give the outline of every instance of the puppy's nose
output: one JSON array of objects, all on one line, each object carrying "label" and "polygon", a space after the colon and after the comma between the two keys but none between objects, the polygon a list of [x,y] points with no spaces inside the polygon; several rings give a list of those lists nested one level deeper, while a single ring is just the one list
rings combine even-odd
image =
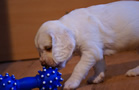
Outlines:
[{"label": "puppy's nose", "polygon": [[51,67],[44,61],[41,61],[41,65],[46,67],[47,68]]},{"label": "puppy's nose", "polygon": [[[52,66],[47,65],[44,60],[42,63],[41,61],[41,65],[47,68],[51,67]],[[54,67],[52,67],[52,68],[53,68]]]},{"label": "puppy's nose", "polygon": [[42,66],[46,66],[46,62],[45,61],[41,61],[41,64]]},{"label": "puppy's nose", "polygon": [[40,61],[42,66],[45,66],[46,64],[45,59],[44,61],[42,57],[40,57]]}]

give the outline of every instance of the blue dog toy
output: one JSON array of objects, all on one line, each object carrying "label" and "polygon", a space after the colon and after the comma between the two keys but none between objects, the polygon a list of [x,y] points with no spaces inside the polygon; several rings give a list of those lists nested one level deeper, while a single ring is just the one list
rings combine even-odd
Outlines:
[{"label": "blue dog toy", "polygon": [[44,66],[43,68],[43,71],[38,71],[39,75],[37,75],[34,77],[27,77],[17,80],[14,75],[10,76],[8,75],[10,74],[6,73],[5,76],[0,75],[0,90],[30,90],[34,88],[39,88],[41,90],[57,90],[58,87],[62,87],[63,86],[59,83],[64,80],[61,77],[61,73],[59,73],[57,68],[55,69],[54,69],[50,67],[47,70]]}]

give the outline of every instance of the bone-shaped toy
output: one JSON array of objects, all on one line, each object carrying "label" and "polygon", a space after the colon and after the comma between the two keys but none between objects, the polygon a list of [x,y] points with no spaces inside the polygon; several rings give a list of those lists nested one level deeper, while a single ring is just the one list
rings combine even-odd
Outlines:
[{"label": "bone-shaped toy", "polygon": [[20,79],[16,80],[14,75],[10,76],[8,75],[10,74],[6,73],[5,76],[0,75],[0,90],[30,90],[34,88],[39,88],[41,90],[57,90],[58,87],[62,87],[63,86],[59,83],[64,80],[61,77],[61,73],[57,71],[59,70],[57,68],[53,69],[52,67],[49,67],[47,70],[44,66],[42,71],[38,71],[39,74],[34,77],[27,77]]}]

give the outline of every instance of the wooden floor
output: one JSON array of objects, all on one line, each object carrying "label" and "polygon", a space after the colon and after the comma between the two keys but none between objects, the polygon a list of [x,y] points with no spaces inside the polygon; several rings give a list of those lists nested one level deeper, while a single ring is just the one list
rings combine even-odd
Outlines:
[{"label": "wooden floor", "polygon": [[[91,69],[86,79],[82,81],[81,85],[76,89],[79,90],[139,90],[139,76],[135,77],[126,77],[125,75],[126,71],[139,65],[139,55],[138,53],[134,51],[131,52],[127,51],[129,52],[124,52],[116,54],[112,56],[106,56],[105,58],[107,66],[106,76],[105,81],[99,84],[92,84],[88,85],[86,82],[87,78],[92,75],[93,75],[93,69]],[[7,71],[10,75],[13,74],[14,74],[16,78],[17,79],[24,78],[22,77],[35,76],[37,73],[37,71],[42,69],[42,67],[39,62],[39,60],[33,60],[29,61],[22,61],[14,62],[4,63],[0,63],[0,74],[4,75]],[[62,83],[62,84],[68,79],[71,74],[74,67],[76,65],[80,58],[76,56],[67,64],[66,68],[63,69],[58,72],[60,72],[62,73],[62,77],[64,80]],[[35,90],[40,90],[38,89],[32,89]]]}]

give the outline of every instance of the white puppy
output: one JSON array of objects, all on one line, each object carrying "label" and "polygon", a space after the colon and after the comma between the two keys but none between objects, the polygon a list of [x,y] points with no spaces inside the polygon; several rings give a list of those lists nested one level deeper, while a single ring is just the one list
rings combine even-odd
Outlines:
[{"label": "white puppy", "polygon": [[[119,51],[130,49],[136,49],[139,44],[139,2],[137,1],[118,1],[120,2],[116,2],[107,4],[93,6],[86,8],[77,9],[64,16],[58,20],[48,21],[43,24],[40,28],[35,38],[35,44],[40,54],[40,60],[42,64],[43,65],[61,68],[65,67],[66,62],[72,57],[74,51],[79,51],[81,56],[81,60],[79,62],[76,66],[70,78],[65,82],[64,89],[72,89],[77,88],[82,80],[87,74],[91,67],[95,67],[95,75],[87,81],[90,83],[98,83],[102,81],[104,77],[105,65],[103,58],[103,55],[110,55],[115,53]],[[139,75],[139,66],[134,69],[127,71],[127,75],[131,76],[133,75],[134,76]]]}]

